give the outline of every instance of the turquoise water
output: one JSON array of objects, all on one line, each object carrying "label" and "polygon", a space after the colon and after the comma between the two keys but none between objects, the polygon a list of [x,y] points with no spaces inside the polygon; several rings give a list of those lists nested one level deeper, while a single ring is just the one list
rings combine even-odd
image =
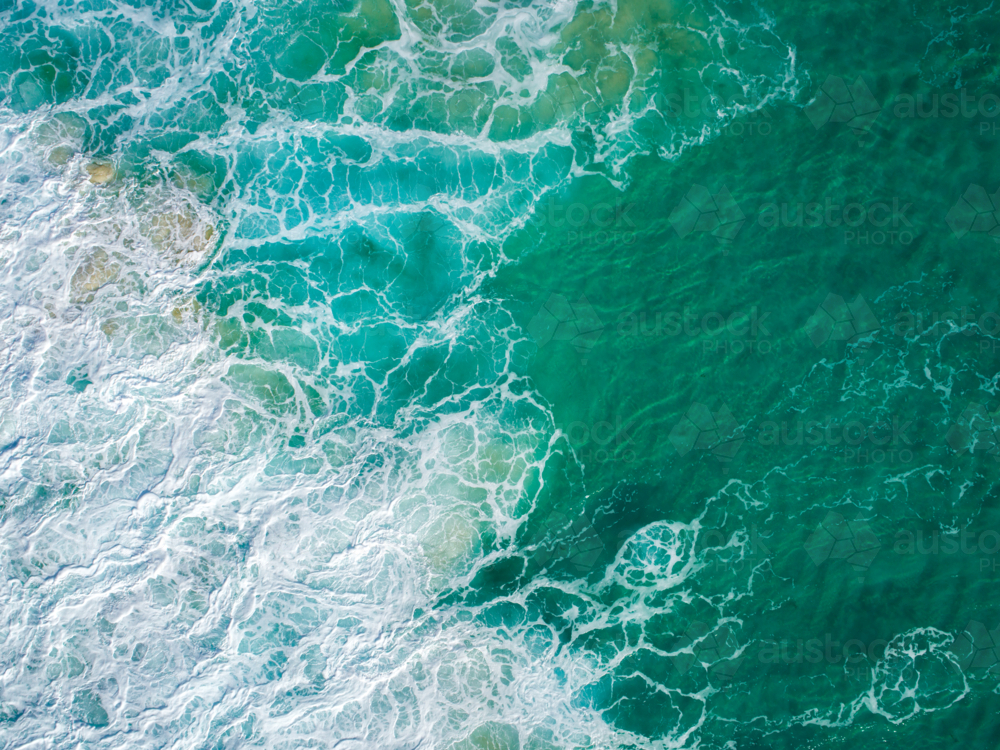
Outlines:
[{"label": "turquoise water", "polygon": [[363,0],[356,2],[0,2],[0,571],[0,745],[11,748],[706,749],[996,748],[1000,743],[1000,168],[999,12],[988,3],[546,2]]}]

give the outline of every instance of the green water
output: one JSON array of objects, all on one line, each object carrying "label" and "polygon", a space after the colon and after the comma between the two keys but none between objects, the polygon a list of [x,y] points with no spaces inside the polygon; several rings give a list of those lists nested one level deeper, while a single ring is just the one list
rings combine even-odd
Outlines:
[{"label": "green water", "polygon": [[1000,170],[998,13],[985,2],[956,9],[937,3],[577,3],[0,3],[0,195],[4,371],[0,423],[0,515],[4,580],[0,738],[4,746],[375,748],[994,748],[1000,743],[1000,393]]}]

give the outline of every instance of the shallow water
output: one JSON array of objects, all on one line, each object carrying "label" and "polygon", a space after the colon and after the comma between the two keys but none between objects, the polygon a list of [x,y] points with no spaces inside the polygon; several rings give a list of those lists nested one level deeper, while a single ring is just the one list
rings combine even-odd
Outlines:
[{"label": "shallow water", "polygon": [[525,2],[370,0],[355,2],[0,2],[0,570],[0,744],[12,748],[634,748],[775,749],[869,747],[994,748],[1000,740],[1000,367],[1000,169],[1000,60],[993,48],[1000,12],[984,1],[957,9],[939,3]]}]

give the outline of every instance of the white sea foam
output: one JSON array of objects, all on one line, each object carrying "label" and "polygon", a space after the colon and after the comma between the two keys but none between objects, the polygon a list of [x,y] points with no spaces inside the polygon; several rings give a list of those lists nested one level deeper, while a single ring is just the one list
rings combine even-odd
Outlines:
[{"label": "white sea foam", "polygon": [[[628,158],[654,149],[669,157],[714,135],[740,108],[671,131],[653,102],[660,82],[641,23],[607,41],[606,73],[636,72],[626,84],[595,86],[594,70],[567,67],[578,4],[440,6],[424,18],[397,1],[400,37],[375,42],[339,71],[320,71],[310,83],[343,88],[343,106],[335,117],[274,106],[250,134],[251,113],[230,101],[214,109],[197,98],[219,73],[265,54],[239,45],[259,32],[274,4],[220,8],[209,43],[200,35],[213,13],[181,21],[153,9],[113,6],[128,31],[107,58],[125,84],[91,83],[84,97],[39,109],[30,88],[21,89],[22,112],[3,111],[0,146],[2,420],[0,426],[4,592],[1,699],[10,742],[18,746],[182,747],[259,745],[269,747],[691,747],[706,716],[683,714],[655,739],[614,725],[597,693],[627,658],[646,651],[668,660],[692,648],[666,649],[644,637],[608,654],[587,644],[688,604],[687,582],[699,569],[693,544],[698,526],[653,525],[627,539],[598,586],[539,577],[483,602],[463,600],[476,576],[517,553],[518,533],[538,503],[547,463],[569,451],[514,362],[523,336],[480,284],[503,262],[499,242],[527,220],[541,196],[598,163],[621,181]],[[748,76],[722,53],[743,31],[725,15],[708,13],[705,64],[758,103],[795,92],[794,52],[785,46],[773,72]],[[108,13],[49,4],[48,19],[84,36],[105,34]],[[450,118],[421,117],[414,109],[441,87],[473,101]],[[87,113],[106,105],[131,122],[96,159],[91,138],[109,123]],[[439,62],[483,49],[495,67],[482,75],[441,72]],[[649,684],[650,697],[705,704],[705,680],[693,685]],[[145,138],[191,132],[194,140],[174,153],[153,142],[145,158],[131,148]],[[573,133],[588,126],[597,133],[591,155],[573,156]],[[599,592],[612,584],[629,591],[619,608],[604,608]],[[491,128],[517,114],[532,125],[492,139]],[[378,58],[377,75],[351,80],[363,56]],[[438,285],[433,300],[412,299],[431,275]],[[296,255],[287,246],[318,239],[313,252]],[[243,98],[277,98],[251,82]],[[653,119],[667,140],[638,134]],[[519,54],[527,67],[517,76],[507,69]],[[542,154],[564,167],[542,169]],[[598,6],[609,19],[622,8]]]}]

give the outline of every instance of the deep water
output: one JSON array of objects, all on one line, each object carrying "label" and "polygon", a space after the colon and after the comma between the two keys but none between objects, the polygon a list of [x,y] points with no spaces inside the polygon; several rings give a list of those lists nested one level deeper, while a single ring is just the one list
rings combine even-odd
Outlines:
[{"label": "deep water", "polygon": [[338,748],[342,750],[822,750],[894,747],[989,750],[1000,746],[1000,34],[1000,9],[987,2],[851,2],[364,0],[0,1],[0,748]]}]

